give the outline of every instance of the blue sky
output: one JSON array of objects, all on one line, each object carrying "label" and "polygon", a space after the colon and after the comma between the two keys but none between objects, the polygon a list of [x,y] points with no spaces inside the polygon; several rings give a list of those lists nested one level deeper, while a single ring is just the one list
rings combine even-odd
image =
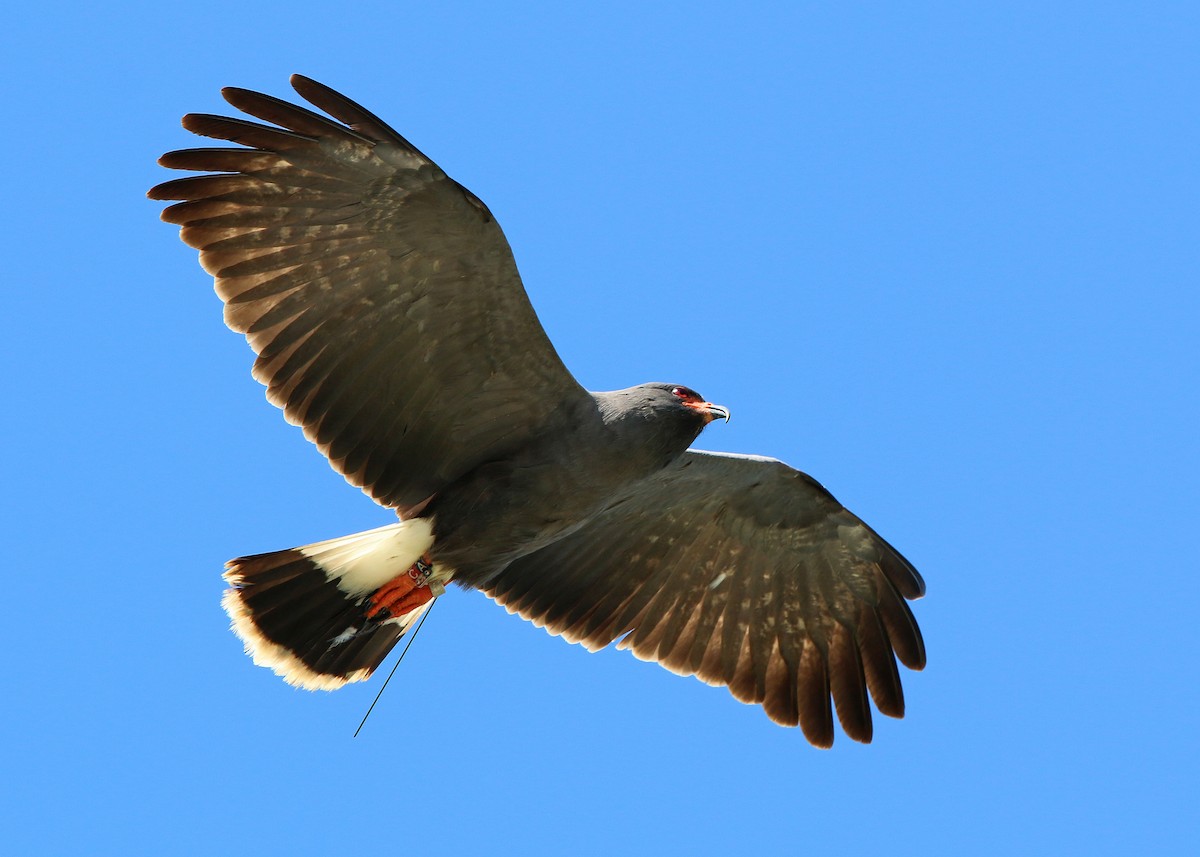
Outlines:
[{"label": "blue sky", "polygon": [[[359,4],[341,9],[300,0],[284,5],[26,4],[0,34],[5,80],[5,400],[9,674],[0,723],[9,795],[0,804],[0,828],[12,854],[293,854],[372,850],[435,854],[706,854],[729,853],[1113,854],[1184,849],[1194,839],[1197,784],[1197,381],[1200,11],[1186,3],[643,4]],[[218,605],[224,560],[383,525],[390,516],[344,482],[261,395],[244,341],[224,328],[210,281],[143,192],[166,175],[154,158],[189,143],[178,116],[220,110],[223,84],[284,94],[295,70],[333,85],[378,113],[488,203],[506,230],[535,306],[564,359],[587,387],[607,389],[658,379],[688,384],[734,410],[734,421],[708,429],[701,447],[775,455],[812,474],[921,568],[930,594],[915,606],[930,652],[925,673],[906,673],[907,719],[877,718],[875,743],[820,751],[723,693],[613,651],[590,655],[516,619],[477,594],[454,591],[440,602],[360,738],[350,738],[380,680],[325,695],[293,690],[244,658]]]}]

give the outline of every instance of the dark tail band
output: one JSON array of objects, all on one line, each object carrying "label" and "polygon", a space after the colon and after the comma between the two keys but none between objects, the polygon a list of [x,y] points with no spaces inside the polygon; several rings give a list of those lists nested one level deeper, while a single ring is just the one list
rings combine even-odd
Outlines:
[{"label": "dark tail band", "polygon": [[269,667],[291,684],[308,689],[336,689],[344,684],[367,679],[414,621],[428,608],[428,604],[398,619],[374,609],[369,596],[345,592],[323,568],[298,548],[234,559],[228,563],[225,578],[233,587],[227,590],[221,603],[232,620],[232,627],[257,665]]}]

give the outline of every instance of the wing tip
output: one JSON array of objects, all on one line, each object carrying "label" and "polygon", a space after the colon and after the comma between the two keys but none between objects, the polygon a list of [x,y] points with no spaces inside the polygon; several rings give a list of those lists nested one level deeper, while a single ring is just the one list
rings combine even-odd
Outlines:
[{"label": "wing tip", "polygon": [[289,83],[296,92],[303,95],[302,87],[320,87],[324,88],[324,86],[311,77],[298,73],[292,73],[289,77]]}]

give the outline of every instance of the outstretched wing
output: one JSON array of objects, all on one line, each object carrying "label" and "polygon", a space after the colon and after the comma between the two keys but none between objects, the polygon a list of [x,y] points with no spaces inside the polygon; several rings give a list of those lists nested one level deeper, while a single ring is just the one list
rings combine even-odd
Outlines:
[{"label": "outstretched wing", "polygon": [[267,386],[267,396],[319,446],[337,470],[380,502],[404,511],[422,502],[459,474],[529,438],[567,399],[587,396],[560,361],[529,303],[505,237],[485,205],[374,115],[327,87],[296,74],[290,81],[299,94],[338,121],[259,93],[228,87],[222,94],[232,106],[274,125],[202,114],[185,115],[183,126],[199,135],[235,142],[249,148],[200,148],[167,153],[159,161],[165,167],[218,173],[167,181],[148,192],[154,200],[184,200],[164,210],[162,219],[182,226],[181,239],[196,248],[224,303],[226,323],[245,335],[258,356],[253,375]]},{"label": "outstretched wing", "polygon": [[844,731],[854,740],[870,742],[873,727],[867,689],[881,713],[901,718],[905,707],[894,654],[909,668],[923,669],[926,655],[920,632],[905,601],[923,596],[924,583],[912,565],[810,477],[772,459],[692,451],[571,536],[511,564],[486,590],[491,598],[534,623],[594,651],[618,639],[638,657],[715,685],[726,685],[741,702],[760,703],[775,722],[801,728],[811,744],[827,748],[834,741],[831,696]]}]

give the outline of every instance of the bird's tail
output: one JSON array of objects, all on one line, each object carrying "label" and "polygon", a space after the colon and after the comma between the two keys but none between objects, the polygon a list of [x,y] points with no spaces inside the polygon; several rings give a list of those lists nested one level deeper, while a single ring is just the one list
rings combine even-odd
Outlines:
[{"label": "bird's tail", "polygon": [[308,689],[333,689],[368,678],[406,631],[443,591],[448,575],[432,568],[427,554],[433,542],[431,520],[415,518],[381,528],[297,548],[238,558],[227,563],[224,577],[231,585],[221,600],[235,631],[256,664],[269,667],[291,684]]}]

